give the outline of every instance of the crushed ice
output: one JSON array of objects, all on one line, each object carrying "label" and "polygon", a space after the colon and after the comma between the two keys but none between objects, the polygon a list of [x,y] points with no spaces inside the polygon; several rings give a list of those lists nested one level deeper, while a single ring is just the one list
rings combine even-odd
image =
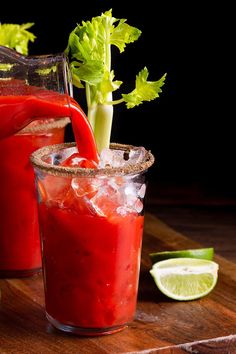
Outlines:
[{"label": "crushed ice", "polygon": [[[86,206],[86,210],[102,217],[105,217],[117,214],[124,216],[131,213],[140,214],[143,209],[143,200],[146,190],[146,186],[143,178],[140,178],[136,175],[119,175],[112,177],[101,176],[95,177],[78,177],[72,178],[70,189],[74,196],[74,197],[69,200],[73,201],[76,198],[78,205]],[[101,154],[98,168],[109,168],[129,166],[143,161],[145,154],[145,149],[141,147],[132,149],[129,153],[119,150],[103,149]],[[64,196],[65,200],[62,201],[63,190],[59,193],[62,203],[66,208],[68,196],[68,190],[66,185],[68,182],[67,178],[60,178],[61,188],[67,191]],[[51,186],[58,194],[58,186]],[[75,151],[72,147],[70,154]],[[52,158],[57,159],[57,155]]]},{"label": "crushed ice", "polygon": [[99,163],[98,168],[103,168],[112,167],[110,168],[124,167],[139,163],[143,161],[145,156],[145,148],[143,147],[134,147],[128,152],[129,151],[117,150],[112,150],[108,148],[103,149],[100,155],[100,159]]}]

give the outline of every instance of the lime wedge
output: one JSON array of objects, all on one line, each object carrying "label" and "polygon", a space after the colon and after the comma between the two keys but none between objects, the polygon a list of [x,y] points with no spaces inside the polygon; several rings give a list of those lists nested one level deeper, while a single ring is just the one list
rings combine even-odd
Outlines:
[{"label": "lime wedge", "polygon": [[155,263],[150,271],[159,290],[168,297],[177,300],[184,301],[198,299],[210,293],[217,283],[219,265],[214,261],[190,258],[177,258],[175,259],[169,259]]},{"label": "lime wedge", "polygon": [[181,250],[173,251],[166,251],[162,252],[150,253],[149,255],[153,264],[160,261],[172,258],[192,258],[201,259],[212,260],[214,255],[214,248],[202,248],[200,249]]}]

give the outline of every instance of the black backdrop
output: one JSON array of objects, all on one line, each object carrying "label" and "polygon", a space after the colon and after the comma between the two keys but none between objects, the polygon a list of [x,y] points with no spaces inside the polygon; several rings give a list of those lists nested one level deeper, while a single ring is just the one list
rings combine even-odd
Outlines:
[{"label": "black backdrop", "polygon": [[[0,22],[5,23],[13,23],[36,22],[32,29],[37,37],[35,43],[30,45],[30,54],[43,54],[61,52],[66,46],[69,33],[82,19],[86,20],[111,8],[115,17],[128,19],[128,23],[141,29],[143,34],[138,41],[129,45],[123,55],[114,50],[113,66],[117,78],[125,82],[123,92],[131,90],[136,73],[146,65],[150,73],[150,80],[157,80],[163,73],[167,72],[167,82],[159,99],[130,110],[121,105],[115,107],[112,141],[140,145],[152,150],[158,160],[150,172],[150,180],[159,184],[188,186],[195,185],[213,195],[236,197],[236,176],[234,167],[235,133],[232,122],[235,115],[231,98],[232,73],[234,68],[231,62],[230,25],[231,9],[219,7],[191,2],[182,3],[178,2],[145,0],[141,3],[120,0],[112,1],[105,0],[101,1],[66,2],[62,5],[54,3],[38,2],[12,4],[1,6]],[[78,91],[75,97],[85,109],[83,91]],[[72,138],[69,131],[67,138]]]}]

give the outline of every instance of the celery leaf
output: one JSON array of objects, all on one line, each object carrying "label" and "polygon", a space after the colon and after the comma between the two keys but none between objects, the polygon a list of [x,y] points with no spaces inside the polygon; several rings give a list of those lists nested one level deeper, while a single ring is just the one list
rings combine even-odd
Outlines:
[{"label": "celery leaf", "polygon": [[0,24],[0,45],[10,48],[14,49],[21,54],[26,55],[28,55],[28,45],[29,41],[34,42],[35,38],[36,38],[34,34],[28,31],[27,29],[31,28],[34,24],[35,23],[27,23],[22,25],[16,24]]},{"label": "celery leaf", "polygon": [[111,34],[110,43],[118,47],[121,53],[122,52],[123,52],[126,46],[126,44],[131,43],[137,40],[141,34],[140,30],[125,23],[126,19],[121,19],[116,27],[114,27]]},{"label": "celery leaf", "polygon": [[108,93],[112,92],[118,89],[122,83],[122,81],[116,80],[114,80],[115,75],[113,69],[111,72],[107,71],[104,74],[103,80],[101,82],[99,86],[99,90],[102,94],[99,100],[101,103],[105,103],[105,102],[102,97],[106,97]]},{"label": "celery leaf", "polygon": [[[73,62],[72,69],[73,76],[77,76],[74,79],[74,84],[79,87],[82,87],[81,81],[84,81],[92,85],[99,84],[97,88],[100,91],[96,97],[103,97],[102,101],[105,101],[107,93],[110,93],[119,87],[121,83],[120,81],[113,81],[114,74],[111,71],[111,57],[110,48],[112,44],[119,48],[120,52],[123,52],[126,44],[131,43],[138,39],[141,33],[138,29],[127,24],[125,19],[117,19],[112,16],[112,9],[101,14],[101,16],[94,17],[89,21],[83,21],[71,32],[66,50],[66,54],[70,56]],[[91,71],[82,69],[81,67],[90,65],[91,61],[97,64],[93,67],[89,66],[93,71],[93,77],[91,81]],[[77,67],[75,64],[77,61]]]},{"label": "celery leaf", "polygon": [[123,99],[126,103],[127,108],[132,108],[139,105],[143,103],[143,101],[150,101],[154,99],[159,97],[159,93],[163,92],[161,88],[164,84],[166,76],[166,74],[165,74],[157,81],[147,81],[148,75],[149,75],[148,70],[145,66],[144,69],[141,70],[136,77],[136,86],[134,90],[128,94],[122,94]]},{"label": "celery leaf", "polygon": [[[76,82],[82,81],[81,80],[91,85],[94,85],[100,82],[103,76],[103,72],[104,68],[102,63],[98,60],[88,60],[88,61],[82,64],[78,63],[79,62],[73,61],[71,64],[71,69],[73,77],[73,81],[74,80],[76,76]],[[82,87],[84,86],[79,86]]]}]

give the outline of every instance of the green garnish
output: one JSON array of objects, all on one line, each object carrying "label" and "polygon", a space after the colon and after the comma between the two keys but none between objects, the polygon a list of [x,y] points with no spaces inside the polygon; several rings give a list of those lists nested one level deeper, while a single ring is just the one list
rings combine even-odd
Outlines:
[{"label": "green garnish", "polygon": [[10,48],[14,49],[21,54],[26,55],[28,55],[28,47],[29,41],[34,42],[35,38],[36,38],[34,34],[28,31],[28,29],[32,27],[35,23],[27,23],[22,25],[16,24],[0,24],[0,45]]},{"label": "green garnish", "polygon": [[144,69],[140,71],[138,75],[136,77],[136,86],[134,90],[130,93],[128,94],[121,94],[124,99],[126,103],[127,108],[132,108],[140,104],[144,101],[150,101],[160,96],[158,94],[162,92],[161,88],[164,84],[166,74],[162,76],[162,78],[155,82],[147,81],[148,75],[148,69],[145,67]]},{"label": "green garnish", "polygon": [[93,129],[99,153],[104,147],[109,147],[113,115],[113,105],[125,102],[128,109],[139,105],[145,101],[150,101],[158,97],[165,80],[166,74],[158,81],[147,81],[148,75],[148,70],[146,67],[140,71],[136,77],[136,83],[133,91],[126,94],[121,94],[121,99],[113,100],[112,93],[121,87],[122,81],[115,80],[114,72],[111,68],[111,45],[117,46],[121,54],[125,49],[127,44],[131,43],[137,40],[141,34],[140,30],[127,24],[125,19],[117,19],[112,16],[112,9],[98,16],[89,21],[82,21],[70,34],[66,52],[69,56],[71,60],[71,69],[73,77],[73,82],[76,87],[81,88],[85,87],[87,104],[88,110],[87,115]]}]

